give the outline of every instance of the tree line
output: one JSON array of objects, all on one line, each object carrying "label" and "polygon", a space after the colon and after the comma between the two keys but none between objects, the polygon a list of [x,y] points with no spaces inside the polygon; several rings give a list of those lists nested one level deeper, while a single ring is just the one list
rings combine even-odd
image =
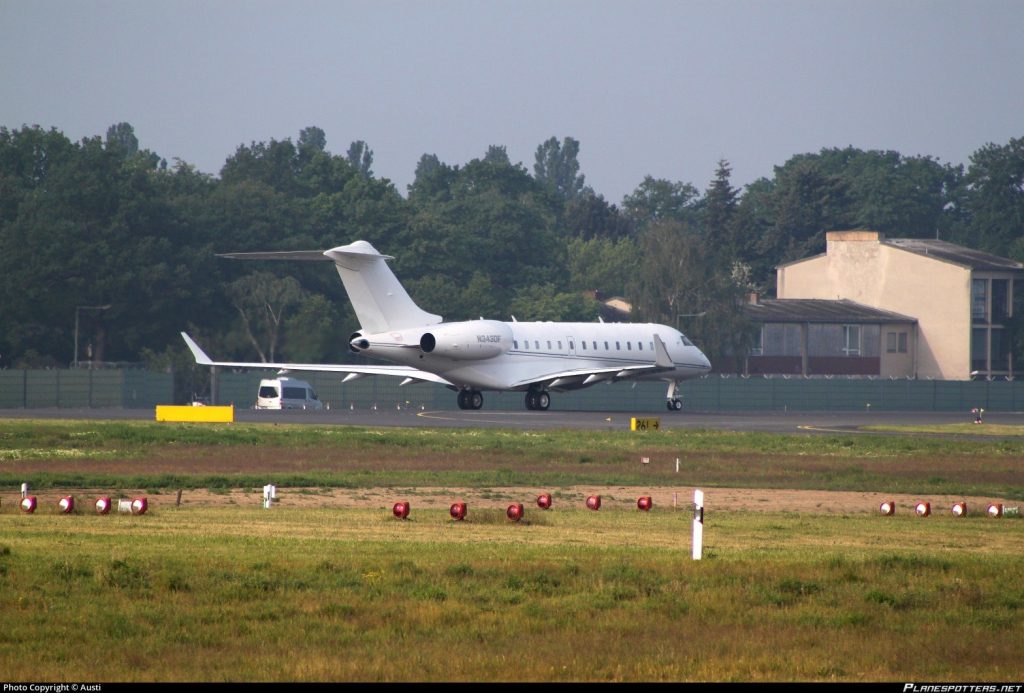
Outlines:
[{"label": "tree line", "polygon": [[981,147],[966,165],[943,164],[931,157],[845,148],[796,155],[741,190],[730,183],[730,163],[721,160],[705,186],[647,176],[619,204],[588,187],[578,161],[579,141],[552,137],[538,145],[532,170],[511,161],[504,146],[495,145],[466,164],[451,164],[424,153],[405,194],[373,172],[373,151],[365,141],[354,141],[343,155],[329,152],[322,129],[308,126],[297,137],[238,146],[215,177],[142,148],[130,124],[120,122],[101,135],[73,142],[55,128],[0,128],[0,367],[64,367],[74,361],[145,363],[156,370],[190,362],[178,333],[186,329],[220,359],[338,362],[348,359],[347,337],[358,325],[336,273],[317,263],[234,262],[215,257],[222,252],[325,249],[363,238],[394,259],[392,266],[418,304],[449,319],[594,320],[599,308],[588,292],[625,297],[635,306],[631,320],[669,323],[684,330],[713,359],[746,350],[751,335],[738,304],[747,292],[773,293],[776,265],[824,251],[827,230],[868,227],[894,237],[939,238],[1024,261],[1024,138]]}]

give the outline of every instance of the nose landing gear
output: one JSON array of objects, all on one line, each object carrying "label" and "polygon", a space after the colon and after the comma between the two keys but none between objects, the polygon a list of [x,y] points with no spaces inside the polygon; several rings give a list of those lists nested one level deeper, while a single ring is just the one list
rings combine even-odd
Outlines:
[{"label": "nose landing gear", "polygon": [[680,411],[682,408],[682,400],[677,396],[678,382],[670,380],[668,383],[668,390],[666,395],[667,399],[666,404],[668,411]]}]

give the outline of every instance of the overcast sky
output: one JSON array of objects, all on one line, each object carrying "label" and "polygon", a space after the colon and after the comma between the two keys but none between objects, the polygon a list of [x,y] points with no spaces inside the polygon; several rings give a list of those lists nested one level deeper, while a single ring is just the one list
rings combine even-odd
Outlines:
[{"label": "overcast sky", "polygon": [[364,139],[374,152],[374,173],[393,181],[404,196],[421,154],[432,153],[448,164],[464,164],[497,143],[532,172],[536,146],[551,136],[577,138],[585,182],[616,204],[648,175],[707,187],[720,158],[731,162],[736,187],[766,176],[793,155],[835,146],[893,150],[964,165],[977,148],[1024,135],[1024,1],[1020,0],[515,0],[323,0],[110,0],[0,0],[0,125],[56,127],[74,140],[105,133],[109,124],[131,122],[142,147],[216,175],[239,144],[297,137],[300,129],[313,124],[326,131],[328,150],[344,155],[351,140]]}]

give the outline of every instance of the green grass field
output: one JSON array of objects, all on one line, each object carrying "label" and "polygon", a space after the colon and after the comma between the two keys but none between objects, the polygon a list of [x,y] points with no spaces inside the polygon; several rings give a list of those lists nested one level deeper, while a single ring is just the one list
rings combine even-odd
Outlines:
[{"label": "green grass field", "polygon": [[[627,434],[328,429],[322,434],[269,427],[212,428],[90,423],[43,424],[0,422],[0,469],[5,476],[0,513],[0,673],[10,681],[548,681],[904,681],[1018,681],[1024,676],[1024,520],[1018,517],[877,515],[707,510],[704,560],[690,560],[691,513],[659,507],[649,514],[614,507],[596,512],[559,506],[545,513],[528,504],[525,521],[513,525],[497,508],[471,508],[467,522],[453,522],[444,509],[414,509],[409,521],[395,520],[387,508],[209,507],[161,505],[142,516],[94,516],[88,506],[68,517],[47,509],[30,516],[17,511],[17,483],[28,474],[66,474],[70,457],[82,479],[134,474],[148,464],[172,465],[180,448],[212,467],[230,462],[239,451],[306,451],[309,472],[344,484],[350,475],[374,483],[356,460],[390,461],[396,484],[424,475],[457,486],[473,473],[493,483],[502,473],[635,478],[638,453],[698,459],[689,475],[705,476],[720,462],[722,481],[740,484],[743,470],[785,488],[826,488],[837,479],[883,492],[891,480],[930,488],[939,474],[954,488],[963,465],[978,472],[984,490],[1020,489],[1023,476],[1019,441],[965,442],[859,436],[846,438],[705,433],[656,437]],[[416,466],[420,456],[437,460],[428,470]]]}]

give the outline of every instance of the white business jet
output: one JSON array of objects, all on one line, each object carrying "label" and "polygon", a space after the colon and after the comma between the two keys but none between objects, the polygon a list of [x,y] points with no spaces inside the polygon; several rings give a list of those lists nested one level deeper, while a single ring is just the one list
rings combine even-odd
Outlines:
[{"label": "white business jet", "polygon": [[414,382],[437,382],[457,391],[460,409],[481,409],[484,391],[524,391],[526,409],[544,411],[550,407],[550,391],[561,392],[587,387],[597,383],[630,380],[660,380],[668,382],[667,407],[670,411],[683,408],[677,390],[680,381],[701,376],[711,370],[707,357],[675,328],[657,324],[535,322],[480,320],[448,322],[417,307],[385,262],[393,258],[379,253],[369,242],[359,241],[325,251],[311,251],[225,254],[220,257],[256,260],[333,260],[362,328],[349,337],[352,351],[398,365],[371,365],[215,362],[183,331],[182,335],[199,365],[347,373],[343,383],[369,374],[403,377],[402,385]]}]

